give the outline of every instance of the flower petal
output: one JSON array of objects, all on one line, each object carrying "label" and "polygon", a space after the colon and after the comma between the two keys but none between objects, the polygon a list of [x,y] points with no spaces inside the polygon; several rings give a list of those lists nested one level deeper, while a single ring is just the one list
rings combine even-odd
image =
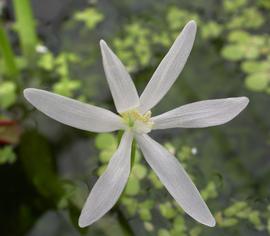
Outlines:
[{"label": "flower petal", "polygon": [[231,120],[241,112],[247,105],[250,100],[246,97],[237,97],[235,98],[230,98],[209,100],[201,101],[188,104],[172,110],[158,116],[152,118],[154,125],[153,129],[163,129],[180,127],[183,128],[199,128],[220,125],[225,123]]},{"label": "flower petal", "polygon": [[84,130],[95,132],[108,132],[118,130],[124,128],[121,118],[112,112],[102,108],[87,104],[59,95],[46,91],[32,88],[24,89],[24,95],[27,100],[34,106],[39,110],[48,116],[60,122],[73,127]]},{"label": "flower petal", "polygon": [[121,194],[127,182],[130,171],[130,162],[131,146],[133,137],[131,133],[125,132],[123,136],[120,144],[118,149],[112,157],[106,170],[102,176],[98,179],[91,192],[87,199],[80,216],[79,221],[79,227],[85,227],[95,222],[111,209],[117,201]]},{"label": "flower petal", "polygon": [[139,99],[137,91],[133,82],[129,74],[122,63],[118,58],[112,51],[108,46],[104,40],[100,40],[100,44],[102,55],[104,68],[106,76],[113,98],[117,111],[120,113],[139,106]]},{"label": "flower petal", "polygon": [[215,224],[215,220],[212,215],[207,206],[201,197],[200,194],[183,168],[174,156],[170,154],[167,150],[158,143],[149,137],[147,134],[135,136],[140,148],[142,151],[146,160],[151,167],[155,172],[161,181],[165,186],[169,192],[186,213],[202,224],[213,227]]},{"label": "flower petal", "polygon": [[186,62],[192,48],[196,33],[196,23],[193,21],[189,21],[181,33],[177,38],[173,44],[169,51],[160,64],[154,73],[151,79],[140,97],[140,112],[144,113],[149,110],[153,107],[163,98],[170,88],[175,81],[182,70]]}]

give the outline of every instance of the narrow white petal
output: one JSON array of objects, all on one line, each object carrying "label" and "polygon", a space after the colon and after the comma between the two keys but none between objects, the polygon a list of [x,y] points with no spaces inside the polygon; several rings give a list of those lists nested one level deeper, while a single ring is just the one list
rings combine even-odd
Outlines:
[{"label": "narrow white petal", "polygon": [[246,97],[237,97],[235,98],[230,98],[209,100],[201,101],[188,104],[172,110],[158,116],[152,118],[154,125],[153,129],[161,129],[181,127],[182,128],[199,128],[220,125],[225,123],[231,120],[236,116],[246,107],[250,100]]},{"label": "narrow white petal", "polygon": [[190,21],[184,28],[173,44],[169,51],[160,64],[154,73],[151,79],[140,97],[140,111],[143,113],[149,110],[153,107],[163,98],[170,88],[175,81],[182,70],[186,62],[192,48],[195,39],[196,31],[196,24],[194,21]]},{"label": "narrow white petal", "polygon": [[149,137],[149,136],[145,134],[143,135],[138,135],[136,138],[139,146],[143,153],[146,160],[151,167],[172,196],[183,209],[186,213],[202,224],[213,227],[215,224],[215,220],[204,201],[201,197],[200,194],[183,168],[174,156],[170,154],[167,150],[158,143]]},{"label": "narrow white petal", "polygon": [[117,111],[120,113],[139,106],[139,98],[134,84],[129,74],[123,64],[107,45],[105,41],[101,40],[100,44],[102,55],[104,68],[106,76],[113,98]]},{"label": "narrow white petal", "polygon": [[118,130],[123,128],[123,123],[121,120],[121,118],[112,112],[102,108],[87,104],[59,95],[46,91],[32,88],[24,89],[24,95],[27,100],[34,106],[39,110],[48,116],[64,124],[80,129],[95,132],[108,132]]},{"label": "narrow white petal", "polygon": [[97,181],[88,197],[86,202],[82,210],[79,220],[79,227],[85,227],[93,223],[99,219],[112,208],[119,198],[127,182],[130,171],[130,162],[131,146],[133,137],[131,133],[126,132],[123,136],[120,144],[118,149],[112,157],[105,172]]}]

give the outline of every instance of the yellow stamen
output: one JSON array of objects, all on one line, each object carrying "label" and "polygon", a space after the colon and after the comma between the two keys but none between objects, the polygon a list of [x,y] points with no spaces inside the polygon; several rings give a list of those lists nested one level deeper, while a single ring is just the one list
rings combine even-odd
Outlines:
[{"label": "yellow stamen", "polygon": [[142,115],[138,110],[139,109],[134,109],[127,111],[120,114],[125,122],[129,127],[133,127],[136,121],[139,121],[149,126],[152,126],[152,121],[150,120],[151,116],[151,111],[149,111]]}]

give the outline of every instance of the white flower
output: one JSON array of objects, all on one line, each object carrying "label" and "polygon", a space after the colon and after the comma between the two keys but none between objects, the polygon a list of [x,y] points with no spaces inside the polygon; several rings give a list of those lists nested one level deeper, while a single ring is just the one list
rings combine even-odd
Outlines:
[{"label": "white flower", "polygon": [[215,220],[190,178],[175,157],[147,134],[153,129],[182,128],[194,128],[214,126],[226,123],[239,114],[247,105],[249,101],[247,97],[240,97],[201,101],[182,106],[160,115],[152,117],[150,111],[164,96],[170,88],[182,70],[186,62],[192,48],[196,32],[196,25],[195,21],[190,21],[184,28],[156,70],[140,97],[129,74],[121,62],[102,39],[100,43],[106,77],[111,91],[118,115],[110,111],[42,90],[31,88],[25,89],[24,94],[27,100],[38,109],[53,119],[70,126],[84,130],[95,132],[109,132],[119,130],[125,131],[117,151],[112,157],[105,172],[97,181],[87,199],[79,219],[79,226],[84,227],[90,225],[99,219],[112,208],[120,196],[127,182],[130,172],[131,165],[130,158],[132,141],[134,137],[146,160],[172,196],[183,209],[188,214],[200,223],[213,227],[215,224]]}]

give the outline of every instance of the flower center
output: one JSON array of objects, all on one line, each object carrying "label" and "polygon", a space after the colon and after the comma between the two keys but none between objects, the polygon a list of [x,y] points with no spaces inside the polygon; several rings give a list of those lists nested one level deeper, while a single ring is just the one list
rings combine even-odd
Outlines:
[{"label": "flower center", "polygon": [[123,121],[127,127],[127,128],[139,133],[146,133],[150,132],[154,123],[153,122],[151,119],[151,111],[146,112],[145,114],[141,114],[138,110],[139,109],[133,109],[128,111],[127,111],[120,114],[123,119]]}]

